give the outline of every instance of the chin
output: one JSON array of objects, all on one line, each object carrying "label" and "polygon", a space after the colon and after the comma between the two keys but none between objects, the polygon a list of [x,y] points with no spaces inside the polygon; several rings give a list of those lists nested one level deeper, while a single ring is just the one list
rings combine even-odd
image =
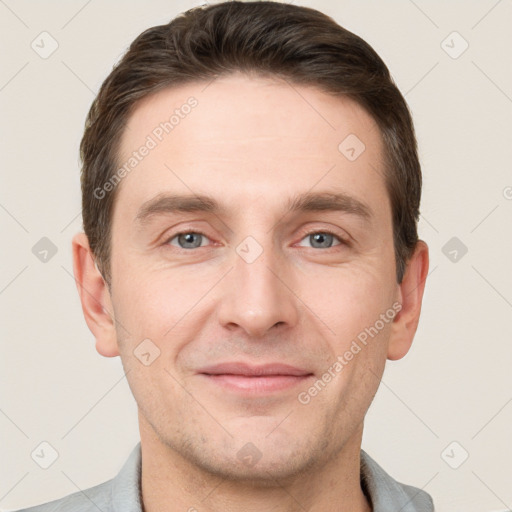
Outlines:
[{"label": "chin", "polygon": [[217,477],[233,482],[244,483],[250,486],[267,488],[282,487],[287,481],[291,481],[296,477],[306,472],[315,465],[314,461],[308,464],[303,460],[292,460],[286,456],[280,459],[274,455],[273,460],[260,460],[253,467],[240,462],[236,459],[225,459],[222,461],[209,461],[203,460],[201,464],[203,470]]},{"label": "chin", "polygon": [[326,442],[321,443],[318,439],[308,439],[304,436],[298,436],[301,441],[293,440],[293,436],[277,435],[271,440],[272,434],[266,438],[267,434],[260,431],[253,436],[246,434],[233,439],[223,441],[210,439],[204,443],[190,442],[182,443],[180,447],[174,446],[174,450],[179,452],[191,463],[205,472],[222,479],[235,482],[243,482],[250,486],[267,487],[279,487],[325,463]]}]

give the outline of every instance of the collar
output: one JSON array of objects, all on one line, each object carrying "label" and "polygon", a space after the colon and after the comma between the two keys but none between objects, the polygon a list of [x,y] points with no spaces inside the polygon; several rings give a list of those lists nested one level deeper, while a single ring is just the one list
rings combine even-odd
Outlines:
[{"label": "collar", "polygon": [[361,484],[364,491],[372,505],[372,512],[434,512],[433,500],[429,494],[418,488],[399,483],[388,474],[363,450],[361,450]]}]

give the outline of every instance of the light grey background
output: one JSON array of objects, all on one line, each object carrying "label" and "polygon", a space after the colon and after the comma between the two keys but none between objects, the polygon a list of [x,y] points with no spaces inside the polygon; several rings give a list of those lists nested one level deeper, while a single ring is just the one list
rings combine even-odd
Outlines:
[{"label": "light grey background", "polygon": [[[424,191],[419,235],[430,245],[431,267],[419,329],[411,352],[401,361],[389,362],[379,391],[367,417],[363,446],[394,478],[425,489],[434,497],[438,511],[492,511],[512,508],[512,375],[512,269],[512,140],[511,1],[347,1],[310,0],[295,2],[320,9],[369,42],[384,59],[411,107],[417,131],[424,176]],[[8,510],[43,502],[97,484],[114,476],[138,439],[136,409],[118,359],[104,359],[96,353],[93,338],[85,324],[72,275],[70,243],[72,235],[81,229],[78,148],[85,116],[99,86],[128,44],[144,29],[164,22],[201,2],[181,1],[29,1],[0,0],[0,32],[3,59],[0,67],[1,157],[0,222],[2,233],[0,277],[1,344],[0,449],[0,509]],[[43,440],[53,445],[60,457],[47,469],[42,469],[30,456]],[[45,236],[57,247],[56,255],[46,255],[31,249]],[[46,31],[59,43],[56,51],[44,60],[31,46],[33,41],[39,52],[51,50],[51,40],[42,33]],[[469,249],[466,255],[456,246],[442,249],[454,236]],[[450,467],[458,464],[466,452],[470,455],[457,470]],[[455,59],[467,41],[469,48]]]}]

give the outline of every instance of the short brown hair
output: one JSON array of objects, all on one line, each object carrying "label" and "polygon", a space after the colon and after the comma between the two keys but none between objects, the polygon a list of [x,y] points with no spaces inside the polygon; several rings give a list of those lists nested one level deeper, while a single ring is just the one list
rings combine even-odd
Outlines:
[{"label": "short brown hair", "polygon": [[192,82],[209,81],[216,77],[239,71],[283,78],[293,84],[314,86],[327,93],[349,97],[366,110],[378,124],[385,149],[385,181],[391,204],[397,280],[401,283],[409,259],[418,241],[417,227],[422,180],[412,119],[405,100],[395,84],[385,64],[369,44],[319,11],[306,7],[269,1],[238,2],[231,1],[190,9],[164,25],[152,27],[138,36],[104,82],[88,113],[83,138],[80,144],[83,226],[99,268],[109,287],[111,280],[110,252],[112,212],[118,186],[98,197],[97,191],[114,175],[118,166],[118,151],[124,128],[138,101],[162,89]]}]

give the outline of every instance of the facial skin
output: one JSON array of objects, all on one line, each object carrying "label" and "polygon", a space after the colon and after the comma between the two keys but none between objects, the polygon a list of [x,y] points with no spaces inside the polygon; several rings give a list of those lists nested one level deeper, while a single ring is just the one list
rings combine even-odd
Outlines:
[{"label": "facial skin", "polygon": [[[310,87],[290,86],[287,82],[234,74],[208,84],[196,83],[164,90],[138,104],[123,136],[119,161],[120,167],[162,121],[193,96],[199,102],[120,183],[113,216],[111,250],[112,285],[110,293],[96,268],[84,233],[73,240],[75,274],[87,322],[96,339],[96,348],[102,356],[120,356],[138,407],[143,458],[142,485],[145,510],[261,510],[370,510],[360,486],[359,454],[364,417],[378,387],[386,359],[399,359],[407,353],[417,327],[428,264],[428,248],[420,241],[400,285],[396,281],[391,209],[383,178],[383,148],[377,124],[361,107],[347,99],[335,98]],[[253,366],[281,362],[310,374],[279,391],[238,390],[222,386],[218,379],[198,373],[203,367],[228,362],[243,362]],[[397,301],[403,309],[306,405],[299,402],[298,394],[308,390],[349,348],[359,333],[376,322]],[[287,211],[289,201],[305,194],[343,194],[364,205],[369,217],[343,210]],[[207,196],[219,203],[220,211],[159,211],[140,219],[150,202],[165,195]],[[337,148],[349,134],[356,134],[367,148],[355,161],[349,161]],[[146,338],[161,354],[147,367],[133,353]],[[333,233],[334,237],[314,238],[311,234]],[[189,231],[199,234],[188,238],[176,235]]]}]

